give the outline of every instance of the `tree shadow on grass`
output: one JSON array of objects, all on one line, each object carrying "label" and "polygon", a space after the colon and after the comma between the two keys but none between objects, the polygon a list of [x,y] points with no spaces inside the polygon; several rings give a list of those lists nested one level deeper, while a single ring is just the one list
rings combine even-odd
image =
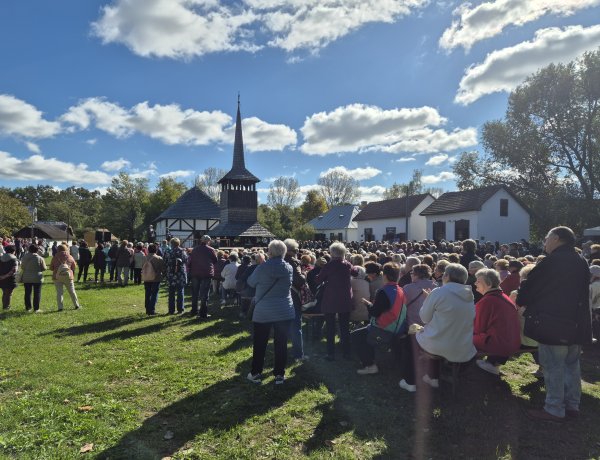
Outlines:
[{"label": "tree shadow on grass", "polygon": [[115,340],[124,340],[145,335],[159,332],[177,323],[173,321],[156,323],[151,325],[134,329],[130,329],[119,331],[96,338],[84,343],[87,346],[99,343],[109,342]]},{"label": "tree shadow on grass", "polygon": [[54,335],[59,338],[69,336],[74,336],[93,333],[100,333],[116,329],[134,323],[150,319],[151,317],[144,315],[136,315],[134,316],[120,317],[98,322],[79,325],[65,328],[61,328],[41,334],[41,336]]},{"label": "tree shadow on grass", "polygon": [[[158,459],[172,455],[184,447],[197,436],[210,431],[214,432],[212,436],[219,436],[219,432],[226,432],[254,417],[259,416],[284,405],[307,385],[302,379],[290,378],[283,386],[266,385],[258,386],[250,383],[238,375],[225,380],[219,381],[197,393],[175,402],[144,421],[139,428],[126,434],[116,445],[100,453],[96,458],[103,459]],[[238,364],[238,369],[247,369],[250,365],[246,362]],[[164,439],[168,431],[173,433],[172,439]]]}]

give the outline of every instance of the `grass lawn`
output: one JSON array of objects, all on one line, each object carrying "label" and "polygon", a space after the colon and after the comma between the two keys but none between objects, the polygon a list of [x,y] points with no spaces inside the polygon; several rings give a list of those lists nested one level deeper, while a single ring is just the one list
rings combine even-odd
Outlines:
[{"label": "grass lawn", "polygon": [[[474,370],[466,375],[455,399],[447,387],[435,392],[407,393],[398,387],[399,376],[390,356],[379,356],[381,374],[361,377],[355,374],[358,362],[323,360],[324,343],[306,343],[310,361],[290,366],[286,384],[275,387],[272,376],[260,387],[245,381],[252,352],[248,321],[240,320],[234,308],[212,305],[213,320],[202,323],[187,317],[166,316],[166,299],[162,290],[157,309],[162,315],[147,318],[143,310],[143,286],[114,287],[76,286],[84,309],[74,312],[67,295],[64,312],[56,312],[55,289],[49,281],[42,289],[42,314],[24,313],[22,286],[13,293],[13,309],[0,315],[0,458],[39,459],[104,458],[162,459],[308,458],[566,458],[573,459],[600,458],[600,348],[590,347],[584,351],[582,412],[580,419],[562,425],[529,421],[523,412],[544,402],[543,384],[530,373],[535,368],[528,354],[508,363],[500,380]],[[273,356],[267,355],[268,370]]]}]

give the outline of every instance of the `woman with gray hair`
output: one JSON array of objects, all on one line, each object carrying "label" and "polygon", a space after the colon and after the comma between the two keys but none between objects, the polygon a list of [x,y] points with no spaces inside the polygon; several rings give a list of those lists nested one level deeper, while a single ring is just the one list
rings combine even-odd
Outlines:
[{"label": "woman with gray hair", "polygon": [[291,323],[295,316],[294,308],[290,291],[293,273],[292,267],[283,260],[287,251],[286,245],[281,240],[272,240],[268,247],[268,260],[257,267],[247,280],[249,286],[256,289],[254,300],[255,306],[252,316],[253,326],[253,347],[252,368],[246,379],[256,384],[262,384],[265,353],[271,329],[274,329],[274,367],[275,385],[284,384],[287,355],[287,344]]},{"label": "woman with gray hair", "polygon": [[499,365],[506,363],[509,357],[518,351],[520,347],[520,323],[517,308],[510,298],[504,294],[500,287],[500,274],[494,269],[480,269],[476,274],[476,280],[475,284],[482,297],[476,304],[476,312],[473,335],[473,342],[478,352],[487,354],[487,360],[477,360],[477,365],[482,369],[495,375],[499,375]]},{"label": "woman with gray hair", "polygon": [[[424,326],[416,335],[416,340],[420,348],[429,354],[442,357],[453,363],[466,363],[472,360],[476,354],[476,350],[473,344],[473,323],[475,316],[475,311],[471,287],[465,284],[468,275],[466,269],[458,263],[451,263],[446,266],[443,278],[443,286],[430,292],[423,292],[427,297],[423,304],[419,314]],[[429,359],[427,372],[423,377],[423,381],[434,388],[439,387],[439,367],[437,362]]]},{"label": "woman with gray hair", "polygon": [[335,360],[335,321],[337,314],[340,330],[340,340],[344,357],[350,358],[350,343],[349,320],[352,309],[352,299],[351,276],[356,276],[358,272],[349,262],[345,260],[346,248],[342,243],[336,242],[331,245],[329,249],[331,261],[322,268],[316,280],[317,285],[327,282],[322,299],[321,310],[325,315],[327,339],[327,355],[326,359],[331,361]]}]

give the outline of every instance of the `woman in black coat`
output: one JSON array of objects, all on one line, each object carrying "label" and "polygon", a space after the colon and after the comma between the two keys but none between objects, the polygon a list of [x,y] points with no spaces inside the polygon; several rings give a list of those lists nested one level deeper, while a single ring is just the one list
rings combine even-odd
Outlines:
[{"label": "woman in black coat", "polygon": [[104,283],[104,277],[106,269],[106,255],[104,251],[104,246],[102,243],[98,243],[93,257],[92,262],[94,266],[95,272],[95,283],[98,283],[98,275],[100,272],[100,279],[101,283]]},{"label": "woman in black coat", "polygon": [[79,259],[78,263],[79,267],[78,273],[77,282],[80,282],[83,273],[84,283],[88,278],[88,269],[92,259],[92,255],[90,251],[86,242],[82,241],[79,247]]}]

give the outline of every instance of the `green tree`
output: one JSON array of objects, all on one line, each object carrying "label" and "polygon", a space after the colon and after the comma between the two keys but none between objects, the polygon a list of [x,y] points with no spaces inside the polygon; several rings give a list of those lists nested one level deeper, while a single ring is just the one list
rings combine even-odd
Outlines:
[{"label": "green tree", "polygon": [[118,176],[114,177],[111,184],[103,198],[103,220],[111,232],[121,238],[126,238],[132,240],[136,239],[136,236],[141,237],[144,231],[142,224],[143,223],[144,211],[148,203],[149,194],[148,187],[148,180],[144,178],[131,178],[126,172],[120,172]]},{"label": "green tree", "polygon": [[312,240],[315,235],[315,228],[310,225],[306,224],[302,224],[294,228],[292,233],[292,237],[297,240],[301,241]]},{"label": "green tree", "polygon": [[343,204],[352,204],[357,201],[360,195],[359,188],[359,182],[344,172],[334,170],[323,176],[318,179],[319,190],[329,208]]},{"label": "green tree", "polygon": [[150,224],[152,224],[157,217],[170,206],[186,191],[187,187],[184,183],[177,181],[173,178],[169,177],[160,178],[154,190],[150,193],[148,205],[146,206],[144,218],[144,223],[145,229]]},{"label": "green tree", "polygon": [[408,183],[402,184],[395,183],[384,191],[383,198],[385,200],[403,197],[407,195],[407,194],[412,195],[423,193],[423,188],[421,179],[422,177],[422,170],[418,169],[413,170],[411,179]]},{"label": "green tree", "polygon": [[19,199],[12,197],[4,190],[0,190],[0,236],[12,236],[17,231],[27,225],[31,224],[31,216],[28,210]]},{"label": "green tree", "polygon": [[281,224],[281,216],[279,210],[272,208],[265,204],[258,205],[258,222],[272,233],[278,238],[282,238],[285,232]]},{"label": "green tree", "polygon": [[324,214],[327,210],[327,204],[323,196],[316,190],[309,190],[303,202],[300,207],[300,213],[302,222],[304,223],[308,222],[317,217]]},{"label": "green tree", "polygon": [[58,220],[50,208],[52,203],[56,202],[59,198],[60,190],[48,185],[39,185],[35,187],[31,186],[14,188],[10,194],[15,198],[19,199],[23,205],[35,207],[37,208],[38,220],[43,221],[54,221]]}]

